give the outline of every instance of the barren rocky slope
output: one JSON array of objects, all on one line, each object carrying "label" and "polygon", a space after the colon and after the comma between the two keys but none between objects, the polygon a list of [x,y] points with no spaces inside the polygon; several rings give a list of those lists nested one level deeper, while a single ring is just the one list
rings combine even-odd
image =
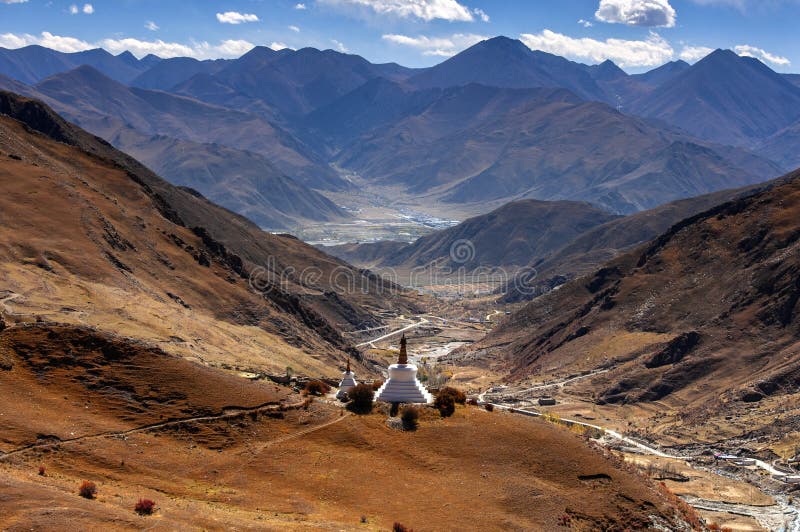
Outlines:
[{"label": "barren rocky slope", "polygon": [[416,305],[408,295],[293,238],[266,234],[251,223],[189,192],[168,184],[124,154],[66,122],[41,103],[0,92],[2,165],[2,254],[4,315],[13,322],[30,322],[39,319],[91,326],[106,331],[159,344],[167,351],[220,364],[247,364],[275,371],[291,365],[300,371],[336,373],[335,362],[349,348],[339,332],[375,323],[380,310],[408,311]]},{"label": "barren rocky slope", "polygon": [[795,173],[764,191],[723,204],[682,221],[649,244],[612,261],[600,269],[526,305],[477,346],[476,350],[497,356],[494,363],[507,368],[513,379],[607,368],[612,369],[583,387],[598,402],[632,404],[659,402],[658,412],[677,407],[685,414],[673,430],[684,433],[700,427],[710,428],[715,437],[749,434],[775,437],[800,427],[797,397],[800,295],[798,253],[800,242],[800,173]]}]

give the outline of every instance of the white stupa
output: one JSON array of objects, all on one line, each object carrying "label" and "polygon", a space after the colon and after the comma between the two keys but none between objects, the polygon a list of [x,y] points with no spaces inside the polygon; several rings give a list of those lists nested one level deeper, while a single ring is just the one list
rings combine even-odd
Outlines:
[{"label": "white stupa", "polygon": [[341,399],[354,387],[358,384],[355,378],[355,374],[351,371],[349,358],[348,358],[346,370],[343,374],[343,377],[339,385],[339,389],[336,395],[337,399]]},{"label": "white stupa", "polygon": [[417,378],[417,366],[408,363],[405,334],[400,340],[400,351],[398,363],[390,366],[388,372],[390,377],[379,389],[375,395],[375,401],[380,401],[392,403],[430,403],[434,401],[433,397]]}]

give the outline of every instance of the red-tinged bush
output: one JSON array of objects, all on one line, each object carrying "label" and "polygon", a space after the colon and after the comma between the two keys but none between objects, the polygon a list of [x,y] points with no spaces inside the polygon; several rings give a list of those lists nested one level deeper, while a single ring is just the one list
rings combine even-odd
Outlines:
[{"label": "red-tinged bush", "polygon": [[467,404],[471,406],[478,406],[478,400],[475,398],[471,398],[467,400]]},{"label": "red-tinged bush", "polygon": [[493,412],[494,408],[494,405],[490,403],[486,403],[484,407],[486,411],[491,412]]},{"label": "red-tinged bush", "polygon": [[39,476],[45,476],[46,474],[46,470],[44,466],[39,466],[38,472]]},{"label": "red-tinged bush", "polygon": [[326,383],[322,381],[318,380],[312,380],[307,383],[304,390],[306,394],[312,395],[319,396],[327,394],[330,390],[330,386]]},{"label": "red-tinged bush", "polygon": [[413,529],[410,529],[398,522],[395,522],[393,526],[393,532],[413,532]]},{"label": "red-tinged bush", "polygon": [[371,386],[373,390],[373,391],[377,391],[384,383],[384,381],[382,380],[374,380]]},{"label": "red-tinged bush", "polygon": [[95,498],[97,494],[97,489],[96,485],[92,482],[88,481],[83,481],[79,489],[79,495],[82,497],[90,500]]},{"label": "red-tinged bush", "polygon": [[135,512],[140,515],[151,515],[155,512],[156,503],[149,499],[144,499],[140,498],[136,504],[134,508]]},{"label": "red-tinged bush", "polygon": [[571,518],[569,514],[563,514],[559,517],[558,522],[558,526],[570,528],[571,526]]}]

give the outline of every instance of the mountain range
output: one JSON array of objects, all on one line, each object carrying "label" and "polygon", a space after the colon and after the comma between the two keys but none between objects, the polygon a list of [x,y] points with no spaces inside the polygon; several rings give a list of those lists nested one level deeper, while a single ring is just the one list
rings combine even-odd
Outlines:
[{"label": "mountain range", "polygon": [[151,56],[139,60],[127,53],[116,56],[98,50],[69,55],[37,47],[0,51],[0,86],[41,99],[78,124],[137,157],[175,183],[190,187],[270,229],[286,230],[306,223],[348,220],[349,214],[329,200],[355,186],[345,175],[355,173],[370,190],[416,205],[452,212],[484,213],[492,206],[521,199],[586,201],[617,214],[628,214],[687,197],[748,185],[781,173],[799,161],[794,148],[800,116],[800,90],[791,76],[778,74],[756,60],[719,49],[694,65],[675,60],[644,74],[629,75],[611,61],[589,66],[529,48],[517,40],[499,36],[479,43],[432,68],[410,69],[394,64],[373,64],[358,56],[310,48],[295,50],[257,47],[238,59],[203,61],[186,58],[161,59]]}]

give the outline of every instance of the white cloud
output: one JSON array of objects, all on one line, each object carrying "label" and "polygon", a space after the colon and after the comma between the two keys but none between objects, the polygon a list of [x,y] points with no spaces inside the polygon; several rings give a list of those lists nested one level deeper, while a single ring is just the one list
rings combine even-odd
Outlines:
[{"label": "white cloud", "polygon": [[603,22],[652,27],[675,27],[676,13],[668,0],[601,0],[595,15],[597,19]]},{"label": "white cloud", "polygon": [[461,4],[456,0],[318,0],[319,2],[331,5],[352,6],[371,10],[380,15],[389,15],[404,18],[416,18],[426,21],[437,19],[452,21],[474,21],[473,12],[467,7]]},{"label": "white cloud", "polygon": [[300,32],[300,28],[298,26],[294,25],[289,25],[288,28],[289,29],[294,32]]},{"label": "white cloud", "polygon": [[751,57],[756,58],[764,62],[768,62],[780,66],[787,66],[791,64],[790,60],[785,57],[776,55],[766,51],[766,50],[749,45],[740,45],[733,47],[736,53],[741,56]]},{"label": "white cloud", "polygon": [[72,15],[75,15],[79,13],[79,9],[78,6],[73,4],[74,5],[70,5],[69,9],[69,13]]},{"label": "white cloud", "polygon": [[474,14],[484,22],[490,22],[490,18],[488,14],[484,11],[482,9],[476,8],[472,10],[473,14]]},{"label": "white cloud", "polygon": [[578,19],[578,24],[582,25],[583,27],[588,28],[593,26],[593,23],[590,21],[584,19],[580,19],[579,21]]},{"label": "white cloud", "polygon": [[146,22],[144,26],[145,28],[151,31],[156,31],[160,29],[158,25],[153,21],[146,21]]},{"label": "white cloud", "polygon": [[590,38],[575,38],[546,29],[537,34],[523,34],[519,37],[528,47],[559,55],[581,60],[589,60],[597,63],[610,59],[622,67],[652,66],[660,65],[674,57],[674,51],[668,42],[656,33],[651,32],[649,37],[645,40],[626,40],[610,38],[602,41]]},{"label": "white cloud", "polygon": [[258,22],[259,20],[258,16],[254,14],[246,14],[233,11],[222,13],[216,13],[216,18],[220,23],[231,24],[238,24],[250,22]]},{"label": "white cloud", "polygon": [[94,13],[94,9],[92,4],[87,4],[83,5],[82,12],[85,14],[92,14]]},{"label": "white cloud", "polygon": [[680,59],[692,63],[696,62],[705,57],[714,51],[713,48],[698,46],[689,46],[684,46],[679,55]]},{"label": "white cloud", "polygon": [[9,4],[16,4],[25,3],[29,0],[0,0],[0,3]]},{"label": "white cloud", "polygon": [[340,53],[345,53],[349,52],[348,48],[341,42],[335,39],[331,39],[331,44],[332,42],[335,46],[337,51],[342,52]]},{"label": "white cloud", "polygon": [[49,32],[42,32],[39,36],[28,34],[14,34],[12,33],[0,34],[0,47],[13,49],[31,45],[39,45],[59,51],[69,53],[82,51],[97,48],[97,46],[82,40],[73,37],[61,36],[55,35]]},{"label": "white cloud", "polygon": [[280,50],[289,48],[286,44],[279,42],[272,42],[269,47],[273,50],[277,51]]},{"label": "white cloud", "polygon": [[307,8],[305,4],[303,3],[297,3],[294,7],[294,9],[299,10],[306,10]]},{"label": "white cloud", "polygon": [[471,46],[479,42],[487,39],[489,37],[473,34],[454,34],[448,37],[430,37],[421,35],[416,37],[397,34],[386,34],[381,37],[387,41],[400,45],[411,47],[420,50],[424,55],[433,56],[450,57]]},{"label": "white cloud", "polygon": [[39,35],[6,33],[0,35],[0,47],[15,49],[30,45],[39,45],[63,52],[77,52],[101,47],[114,54],[129,51],[138,57],[142,57],[149,54],[154,54],[164,58],[175,57],[191,57],[199,59],[207,59],[224,57],[229,58],[238,57],[252,49],[255,45],[247,40],[224,40],[217,44],[211,44],[204,41],[187,44],[158,40],[148,41],[131,38],[113,39],[104,39],[98,42],[88,42],[72,37],[55,35],[49,32],[43,32]]}]

